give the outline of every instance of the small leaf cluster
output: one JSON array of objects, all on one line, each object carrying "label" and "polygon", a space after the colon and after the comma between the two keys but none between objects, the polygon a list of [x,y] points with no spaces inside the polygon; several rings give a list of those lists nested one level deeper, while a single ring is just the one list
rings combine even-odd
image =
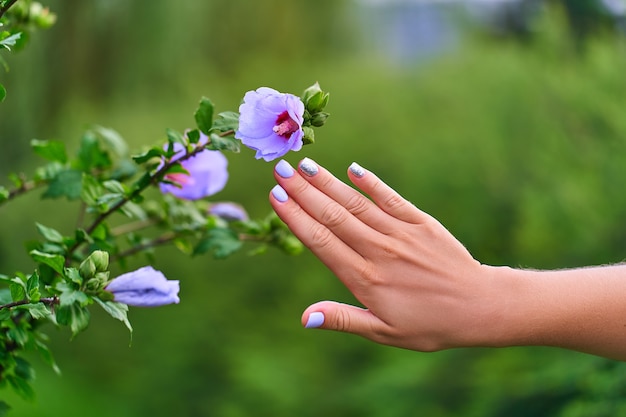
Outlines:
[{"label": "small leaf cluster", "polygon": [[[42,199],[75,202],[78,222],[74,229],[67,231],[56,229],[45,221],[34,223],[40,238],[25,244],[34,266],[31,272],[0,276],[0,389],[10,387],[25,398],[33,397],[31,385],[34,373],[24,355],[28,351],[38,351],[47,362],[57,370],[41,325],[46,323],[69,328],[72,338],[88,327],[91,315],[89,308],[95,303],[133,332],[127,316],[128,305],[116,302],[106,286],[110,279],[110,262],[125,268],[128,257],[142,255],[150,263],[155,261],[155,247],[171,245],[189,256],[211,255],[219,259],[230,256],[252,242],[251,254],[262,253],[272,246],[291,254],[300,253],[302,246],[275,214],[259,219],[230,219],[211,214],[210,207],[217,202],[207,198],[193,201],[158,192],[158,184],[171,182],[166,175],[174,173],[187,173],[182,162],[206,150],[239,152],[239,143],[233,137],[238,125],[238,114],[234,112],[215,113],[212,102],[203,96],[194,114],[195,128],[182,132],[168,128],[162,141],[136,155],[131,154],[125,141],[115,130],[95,125],[83,134],[75,152],[70,153],[63,142],[54,140],[31,140],[32,151],[45,161],[32,175],[17,173],[9,175],[9,184],[0,187],[0,207],[24,194],[38,190]],[[0,417],[6,404],[0,403]]]},{"label": "small leaf cluster", "polygon": [[[52,26],[56,20],[56,15],[50,12],[48,8],[43,6],[38,2],[27,0],[0,0],[0,51],[12,51],[21,49],[26,43],[29,38],[29,33],[35,29],[46,29]],[[6,89],[0,82],[0,102],[2,102],[6,96]],[[0,54],[0,64],[7,72],[9,69],[8,65]]]}]

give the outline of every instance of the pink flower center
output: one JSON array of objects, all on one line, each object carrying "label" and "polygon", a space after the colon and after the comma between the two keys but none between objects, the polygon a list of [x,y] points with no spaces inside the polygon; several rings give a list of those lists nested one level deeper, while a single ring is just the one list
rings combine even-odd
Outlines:
[{"label": "pink flower center", "polygon": [[287,139],[291,136],[291,134],[299,129],[299,124],[290,117],[286,110],[277,117],[276,124],[273,128],[273,131],[278,135],[283,137]]},{"label": "pink flower center", "polygon": [[182,186],[183,186],[190,182],[191,179],[189,175],[182,173],[170,173],[172,174],[167,174],[166,173],[165,178]]}]

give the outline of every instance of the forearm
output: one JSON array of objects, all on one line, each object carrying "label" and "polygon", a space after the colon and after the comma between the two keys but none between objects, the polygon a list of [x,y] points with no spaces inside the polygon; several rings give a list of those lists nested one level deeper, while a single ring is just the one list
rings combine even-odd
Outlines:
[{"label": "forearm", "polygon": [[544,271],[522,270],[503,267],[493,268],[492,272],[498,276],[506,290],[499,304],[502,317],[492,330],[494,340],[498,346],[535,345],[560,347],[599,355],[626,361],[626,265],[615,266],[594,267],[566,270]]}]

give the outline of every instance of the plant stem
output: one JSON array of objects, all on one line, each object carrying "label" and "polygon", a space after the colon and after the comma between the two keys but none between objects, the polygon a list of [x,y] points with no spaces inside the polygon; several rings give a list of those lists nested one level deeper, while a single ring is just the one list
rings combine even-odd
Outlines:
[{"label": "plant stem", "polygon": [[[31,303],[31,301],[29,300],[19,300],[21,301],[16,301],[8,304],[0,305],[0,310],[7,308],[10,308]],[[40,302],[49,306],[52,306],[59,303],[59,299],[55,296],[56,297],[42,298],[37,302]]]},{"label": "plant stem", "polygon": [[130,248],[115,255],[111,255],[111,261],[115,261],[135,254],[147,249],[163,245],[168,243],[174,240],[179,235],[174,232],[170,232],[162,235],[148,242],[134,246]]},{"label": "plant stem", "polygon": [[2,8],[0,8],[0,18],[10,9],[17,0],[10,0],[6,2]]}]

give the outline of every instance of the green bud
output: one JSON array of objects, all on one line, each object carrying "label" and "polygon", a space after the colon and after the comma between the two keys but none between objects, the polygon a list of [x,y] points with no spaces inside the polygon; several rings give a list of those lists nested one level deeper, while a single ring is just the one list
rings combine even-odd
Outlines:
[{"label": "green bud", "polygon": [[316,83],[310,87],[305,90],[302,96],[302,100],[304,104],[306,109],[312,114],[318,113],[323,110],[328,103],[329,99],[329,94],[322,91],[318,83]]},{"label": "green bud", "polygon": [[303,102],[306,104],[311,98],[314,95],[322,92],[321,88],[318,82],[315,83],[315,84],[305,89],[301,97]]},{"label": "green bud", "polygon": [[47,7],[43,7],[40,3],[36,2],[32,2],[30,6],[30,15],[33,21],[39,28],[46,29],[51,27],[56,21],[56,16],[53,12],[52,14]]},{"label": "green bud", "polygon": [[96,267],[97,272],[103,272],[108,270],[109,266],[109,253],[105,251],[95,250],[90,256],[93,260]]},{"label": "green bud", "polygon": [[96,267],[95,263],[91,257],[92,256],[90,256],[81,263],[79,267],[79,272],[82,278],[86,280],[88,280],[94,277],[96,273]]},{"label": "green bud", "polygon": [[304,132],[303,139],[303,144],[307,145],[308,144],[312,144],[315,142],[314,135],[314,129],[308,126],[303,126],[303,134]]},{"label": "green bud", "polygon": [[94,277],[88,280],[85,284],[85,291],[89,293],[98,293],[108,284],[109,280],[109,272],[97,272]]},{"label": "green bud", "polygon": [[320,127],[324,125],[329,115],[329,113],[323,112],[318,112],[313,115],[310,121],[311,125],[315,127]]},{"label": "green bud", "polygon": [[303,250],[303,245],[295,236],[291,235],[286,235],[280,240],[279,244],[280,248],[288,254],[291,255],[296,255],[300,254]]}]

